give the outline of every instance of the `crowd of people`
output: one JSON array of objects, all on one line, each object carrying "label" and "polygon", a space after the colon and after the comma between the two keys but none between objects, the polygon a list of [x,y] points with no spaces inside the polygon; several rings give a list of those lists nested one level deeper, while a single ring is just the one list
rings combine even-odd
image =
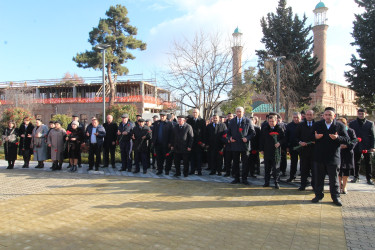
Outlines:
[{"label": "crowd of people", "polygon": [[[44,168],[44,161],[50,158],[53,162],[52,171],[61,170],[63,160],[69,158],[69,170],[74,173],[81,164],[81,153],[84,148],[88,148],[89,170],[98,171],[101,163],[101,154],[103,153],[103,168],[111,167],[115,168],[115,152],[118,145],[121,153],[121,171],[139,173],[141,163],[143,174],[151,167],[157,169],[157,175],[169,175],[173,164],[175,168],[175,177],[194,175],[202,175],[202,167],[206,162],[211,175],[233,176],[232,184],[249,184],[248,177],[256,177],[260,172],[260,154],[264,155],[265,180],[264,187],[270,186],[271,176],[273,176],[274,186],[279,189],[280,176],[286,176],[288,153],[291,161],[288,183],[294,181],[297,174],[298,161],[300,161],[301,182],[299,190],[303,192],[310,183],[316,196],[311,202],[319,202],[323,198],[324,180],[328,174],[331,197],[336,205],[341,206],[340,194],[347,194],[348,177],[352,172],[354,176],[351,182],[358,182],[361,157],[366,167],[366,176],[368,185],[374,185],[371,179],[371,153],[375,151],[375,142],[374,123],[366,119],[365,109],[359,109],[357,118],[349,123],[345,118],[336,119],[335,108],[327,107],[318,122],[314,120],[314,111],[309,110],[305,113],[293,112],[293,121],[287,124],[282,121],[282,117],[276,113],[270,113],[261,125],[257,116],[246,118],[243,107],[237,107],[235,114],[229,113],[225,117],[213,115],[209,121],[200,118],[198,109],[194,109],[191,116],[187,117],[182,115],[175,117],[164,112],[154,116],[152,120],[145,120],[138,114],[135,122],[129,121],[129,114],[122,114],[120,124],[114,123],[112,115],[107,115],[105,124],[101,125],[96,117],[91,118],[91,123],[86,128],[80,123],[77,115],[72,115],[72,121],[65,130],[60,121],[49,121],[49,128],[37,118],[34,126],[26,116],[18,129],[13,121],[8,121],[8,127],[4,129],[2,137],[8,169],[13,169],[18,154],[23,157],[24,164],[21,168],[29,168],[30,157],[34,154],[34,159],[39,164],[34,168]],[[183,167],[181,172],[181,161]]]}]

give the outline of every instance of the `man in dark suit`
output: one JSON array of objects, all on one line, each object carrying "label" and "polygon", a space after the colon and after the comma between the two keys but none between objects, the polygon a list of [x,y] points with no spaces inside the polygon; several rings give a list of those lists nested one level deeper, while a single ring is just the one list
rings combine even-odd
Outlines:
[{"label": "man in dark suit", "polygon": [[260,167],[259,148],[259,144],[261,132],[261,128],[258,125],[259,118],[255,115],[252,119],[254,126],[255,131],[255,135],[251,140],[251,149],[248,162],[249,164],[249,172],[251,177],[256,177],[255,173],[259,174],[260,172]]},{"label": "man in dark suit", "polygon": [[[106,134],[106,132],[103,126],[98,124],[100,123],[99,122],[96,117],[93,117],[91,121],[93,122],[87,127],[86,132],[86,139],[87,143],[89,146],[89,169],[87,170],[93,170],[93,166],[95,165],[95,171],[98,171],[101,160],[101,153],[104,141],[104,138]],[[96,159],[94,164],[94,155]]]},{"label": "man in dark suit", "polygon": [[184,169],[183,170],[184,177],[187,177],[189,172],[189,155],[192,149],[193,141],[194,137],[193,130],[191,126],[185,122],[186,120],[185,116],[181,115],[177,117],[178,119],[178,125],[174,126],[172,136],[173,134],[173,141],[171,149],[174,151],[174,162],[176,170],[176,174],[173,176],[177,177],[181,176],[181,172],[180,167],[181,160],[183,160]]},{"label": "man in dark suit", "polygon": [[311,136],[311,140],[315,140],[314,156],[313,177],[315,198],[311,199],[313,203],[316,203],[323,199],[324,195],[323,191],[324,189],[324,182],[326,174],[328,173],[331,197],[334,203],[338,206],[342,206],[340,198],[338,178],[339,169],[341,161],[340,156],[340,144],[346,144],[350,141],[344,124],[340,123],[335,120],[336,116],[334,108],[327,107],[324,112],[324,119],[313,124],[313,133]]},{"label": "man in dark suit", "polygon": [[141,118],[137,120],[138,126],[134,127],[131,134],[132,139],[134,143],[133,144],[135,163],[135,169],[134,173],[138,173],[140,172],[140,168],[139,163],[142,162],[143,172],[143,174],[146,174],[149,166],[149,152],[147,146],[148,142],[152,137],[152,133],[151,129],[147,126],[145,126],[145,120]]},{"label": "man in dark suit", "polygon": [[[286,176],[287,162],[287,144],[285,143],[286,144],[282,144],[281,153],[281,159],[280,166],[281,176],[284,177]],[[277,114],[277,121],[280,128],[283,129],[285,135],[286,128],[286,124],[284,123],[282,118],[280,114]]]},{"label": "man in dark suit", "polygon": [[354,149],[354,158],[355,164],[354,179],[350,182],[354,183],[359,181],[359,170],[361,158],[362,154],[363,155],[365,167],[366,167],[366,177],[368,185],[374,185],[373,181],[371,180],[372,176],[371,175],[372,171],[371,166],[371,153],[375,152],[374,147],[375,149],[375,134],[374,123],[366,119],[366,111],[363,109],[358,109],[357,114],[357,119],[349,123],[349,127],[353,129],[357,137],[362,139],[362,141],[358,143]]},{"label": "man in dark suit", "polygon": [[108,114],[106,118],[107,122],[103,124],[104,130],[105,128],[106,134],[104,140],[103,148],[104,168],[107,168],[109,164],[109,154],[111,157],[111,162],[112,168],[116,168],[115,165],[115,158],[116,144],[118,127],[117,123],[113,121],[113,116]]},{"label": "man in dark suit", "polygon": [[120,171],[126,171],[131,172],[132,166],[132,159],[131,155],[132,151],[133,143],[131,139],[131,133],[134,127],[134,125],[130,120],[129,122],[129,118],[128,114],[124,114],[121,116],[122,122],[119,124],[118,128],[118,132],[117,132],[121,153],[122,169],[121,167]]},{"label": "man in dark suit", "polygon": [[[156,155],[157,167],[157,173],[155,174],[159,175],[163,174],[164,164],[166,157],[166,155],[170,149],[172,141],[172,132],[173,126],[171,122],[167,120],[167,115],[165,112],[161,112],[160,115],[160,120],[154,123],[153,129],[152,131],[153,135],[152,140],[154,147]],[[170,168],[166,165],[165,172],[166,175],[169,175]]]},{"label": "man in dark suit", "polygon": [[[223,136],[224,143],[224,168],[226,173],[225,173],[224,177],[227,177],[231,175],[232,164],[232,160],[233,161],[231,148],[230,141],[227,140],[227,130],[226,132]],[[232,113],[228,113],[227,115],[227,119],[228,120],[224,121],[228,131],[229,123],[233,118],[233,114]]]},{"label": "man in dark suit", "polygon": [[202,175],[202,157],[203,149],[205,146],[204,142],[206,126],[205,120],[199,117],[199,111],[198,109],[194,109],[192,113],[193,114],[191,118],[187,119],[186,123],[190,125],[191,125],[192,129],[193,129],[194,139],[190,156],[190,161],[191,169],[189,174],[195,174],[195,171],[197,171],[198,175]]},{"label": "man in dark suit", "polygon": [[290,171],[290,176],[287,180],[287,182],[291,182],[297,177],[295,177],[297,172],[298,158],[299,156],[298,151],[292,149],[296,146],[298,146],[298,144],[295,139],[295,136],[297,127],[301,120],[301,116],[299,112],[294,112],[293,115],[293,121],[289,123],[286,127],[285,134],[286,137],[287,151],[289,151],[291,160]]},{"label": "man in dark suit", "polygon": [[211,170],[210,175],[215,175],[216,173],[221,176],[223,157],[223,151],[221,151],[223,148],[223,142],[222,137],[226,131],[226,127],[225,123],[219,123],[219,115],[213,115],[212,118],[213,122],[207,126],[205,142],[208,148],[208,165]]},{"label": "man in dark suit", "polygon": [[255,132],[254,127],[250,119],[244,117],[244,107],[236,107],[236,113],[237,117],[231,120],[229,124],[228,131],[228,143],[230,141],[233,160],[233,175],[234,179],[231,183],[233,184],[240,183],[240,169],[239,165],[240,161],[240,156],[242,163],[242,183],[248,186],[249,182],[247,180],[249,171],[248,167],[248,157],[250,149],[250,143],[251,139],[255,136]]},{"label": "man in dark suit", "polygon": [[[305,120],[302,121],[297,127],[295,136],[295,140],[302,148],[299,149],[300,157],[301,179],[301,184],[299,188],[300,191],[304,191],[308,183],[307,184],[308,177],[312,169],[313,163],[313,159],[314,145],[311,141],[312,127],[314,123],[313,117],[314,117],[314,110],[308,110],[305,115]],[[312,182],[312,186],[314,185]]]},{"label": "man in dark suit", "polygon": [[[273,175],[276,189],[280,188],[279,184],[280,174],[281,152],[281,148],[284,143],[285,145],[285,136],[284,131],[277,122],[277,113],[270,113],[268,117],[268,124],[263,126],[261,130],[260,143],[260,150],[264,156],[265,174],[265,183],[262,187],[269,187],[270,183],[271,173],[271,169]],[[272,135],[273,132],[276,135]]]}]

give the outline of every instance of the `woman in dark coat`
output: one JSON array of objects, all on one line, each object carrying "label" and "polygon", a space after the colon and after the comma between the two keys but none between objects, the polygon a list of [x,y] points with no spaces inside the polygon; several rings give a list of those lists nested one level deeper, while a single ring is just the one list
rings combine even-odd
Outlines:
[{"label": "woman in dark coat", "polygon": [[7,169],[13,169],[14,167],[15,160],[17,159],[17,154],[18,142],[17,138],[18,134],[18,130],[14,121],[9,121],[8,123],[8,127],[4,129],[2,137],[3,142],[4,146],[5,158],[8,162],[8,166]]},{"label": "woman in dark coat", "polygon": [[80,147],[82,142],[83,144],[84,140],[84,134],[83,129],[79,127],[78,128],[79,124],[76,120],[71,123],[71,127],[66,133],[65,139],[67,143],[66,152],[68,156],[71,166],[70,171],[73,172],[77,171],[78,157],[79,159],[80,153]]},{"label": "woman in dark coat", "polygon": [[339,181],[341,193],[346,194],[347,194],[347,189],[346,187],[348,178],[351,170],[354,169],[354,154],[353,149],[356,145],[357,144],[355,131],[347,126],[347,121],[345,118],[341,118],[337,120],[341,122],[346,126],[348,134],[350,138],[350,142],[346,145],[342,144],[340,153],[341,158],[341,162],[339,176]]},{"label": "woman in dark coat", "polygon": [[19,147],[19,152],[18,154],[23,156],[24,164],[22,168],[27,168],[29,167],[29,163],[32,153],[33,155],[33,150],[34,149],[30,148],[32,138],[32,134],[34,127],[32,123],[29,121],[32,120],[28,117],[23,118],[23,124],[21,124],[19,130],[18,129],[18,134],[20,138]]}]

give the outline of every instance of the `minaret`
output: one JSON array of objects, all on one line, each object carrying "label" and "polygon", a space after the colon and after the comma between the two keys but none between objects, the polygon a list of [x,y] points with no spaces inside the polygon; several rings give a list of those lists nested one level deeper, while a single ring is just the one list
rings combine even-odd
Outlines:
[{"label": "minaret", "polygon": [[233,44],[232,48],[233,56],[233,70],[232,68],[233,74],[233,78],[232,80],[233,84],[232,88],[236,85],[241,83],[242,75],[242,52],[243,48],[242,43],[242,34],[239,29],[238,27],[237,27],[232,35],[233,37]]},{"label": "minaret", "polygon": [[328,25],[326,24],[327,20],[326,16],[328,8],[326,7],[324,3],[320,1],[316,6],[314,10],[313,9],[314,15],[314,24],[313,29],[314,41],[314,45],[313,54],[318,58],[319,66],[318,71],[322,70],[320,75],[321,81],[320,85],[317,87],[315,95],[313,95],[313,100],[314,104],[322,103],[323,97],[326,92],[325,85],[326,87],[326,47],[327,33]]}]

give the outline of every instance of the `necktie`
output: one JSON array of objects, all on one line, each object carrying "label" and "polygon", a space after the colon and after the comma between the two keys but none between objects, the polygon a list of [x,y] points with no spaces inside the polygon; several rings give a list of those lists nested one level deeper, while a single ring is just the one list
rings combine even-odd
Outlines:
[{"label": "necktie", "polygon": [[216,126],[216,124],[214,122],[213,125],[214,129]]}]

